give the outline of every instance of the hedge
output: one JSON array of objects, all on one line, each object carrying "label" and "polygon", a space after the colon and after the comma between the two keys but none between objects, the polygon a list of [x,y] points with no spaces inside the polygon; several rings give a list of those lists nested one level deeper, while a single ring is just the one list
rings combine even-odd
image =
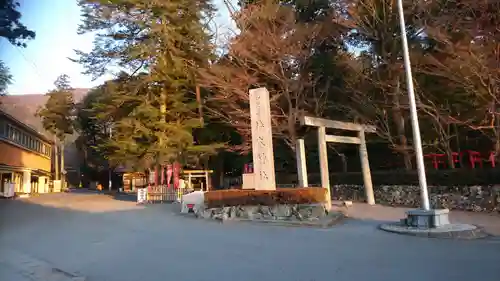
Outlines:
[{"label": "hedge", "polygon": [[325,202],[326,194],[326,190],[322,188],[282,188],[284,189],[270,190],[226,190],[210,191],[205,193],[205,206],[208,208],[215,208],[231,206],[252,205],[259,205],[270,206],[280,204],[308,204],[321,203]]},{"label": "hedge", "polygon": [[[490,185],[500,184],[500,168],[487,168],[483,169],[456,169],[442,170],[426,169],[427,181],[429,185],[444,186]],[[416,170],[406,171],[408,170],[392,170],[390,171],[371,171],[372,181],[374,185],[418,185],[418,174]],[[363,185],[363,178],[361,172],[349,172],[345,173],[330,173],[330,185],[342,184]],[[297,174],[277,174],[277,181],[281,184],[297,183]],[[309,173],[308,178],[310,184],[320,184],[320,174]]]},{"label": "hedge", "polygon": [[[429,185],[449,186],[466,185],[481,185],[500,184],[500,174],[498,169],[451,169],[449,170],[427,170],[426,173],[427,181]],[[378,171],[372,172],[372,182],[376,185],[418,185],[418,175],[417,171],[395,170],[397,171]],[[363,184],[362,173],[344,173],[342,174],[333,174],[330,181],[334,184]]]}]

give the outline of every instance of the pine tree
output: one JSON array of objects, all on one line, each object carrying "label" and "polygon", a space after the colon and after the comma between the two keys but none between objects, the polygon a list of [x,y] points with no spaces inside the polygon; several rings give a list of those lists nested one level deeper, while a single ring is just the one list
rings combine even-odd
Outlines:
[{"label": "pine tree", "polygon": [[109,1],[80,1],[85,20],[80,28],[81,32],[98,32],[93,51],[89,53],[78,52],[79,60],[87,69],[87,73],[99,76],[106,72],[108,68],[116,64],[129,72],[107,85],[112,97],[101,111],[100,117],[113,123],[113,138],[105,145],[112,161],[139,164],[143,167],[150,167],[155,164],[173,161],[189,162],[210,153],[214,153],[217,145],[197,145],[193,136],[193,130],[202,126],[196,111],[197,105],[194,92],[197,67],[206,64],[212,51],[209,42],[209,38],[203,22],[206,17],[211,15],[213,9],[209,1],[195,1],[181,0],[173,1],[121,0],[109,5]]},{"label": "pine tree", "polygon": [[72,90],[70,86],[69,77],[63,74],[58,77],[54,83],[55,89],[47,93],[49,97],[44,107],[39,110],[36,114],[41,118],[44,129],[53,134],[57,138],[55,148],[55,172],[56,170],[55,178],[57,181],[59,173],[59,157],[57,140],[61,143],[60,154],[60,168],[64,171],[64,143],[67,135],[71,135],[74,131],[73,120],[74,108],[75,106],[73,101]]},{"label": "pine tree", "polygon": [[9,84],[11,84],[12,80],[12,75],[11,75],[8,67],[1,61],[0,62],[0,96],[6,94],[6,91]]},{"label": "pine tree", "polygon": [[48,92],[47,94],[49,97],[44,107],[38,111],[38,115],[42,118],[42,122],[45,129],[56,136],[59,140],[64,141],[67,134],[73,134],[73,122],[72,118],[74,107],[72,92],[72,89],[69,84],[69,77],[66,75],[60,75],[54,83],[55,89]]}]

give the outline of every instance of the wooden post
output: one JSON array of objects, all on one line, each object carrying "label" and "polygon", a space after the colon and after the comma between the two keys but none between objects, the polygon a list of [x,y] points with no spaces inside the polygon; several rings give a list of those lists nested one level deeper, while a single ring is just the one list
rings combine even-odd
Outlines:
[{"label": "wooden post", "polygon": [[196,99],[198,104],[198,108],[200,121],[203,125],[204,122],[203,117],[203,113],[201,97],[200,88],[197,84],[195,88],[196,90]]},{"label": "wooden post", "polygon": [[210,178],[209,180],[209,175],[208,171],[205,171],[205,175],[206,187],[206,191],[210,191],[210,187],[209,189],[210,183],[209,185]]},{"label": "wooden post", "polygon": [[296,156],[298,175],[299,187],[308,187],[308,181],[307,172],[306,159],[305,148],[304,139],[297,139],[296,146]]},{"label": "wooden post", "polygon": [[327,150],[326,135],[326,131],[325,127],[321,126],[318,129],[318,139],[319,155],[320,165],[321,183],[322,187],[326,189],[326,199],[325,208],[329,211],[331,208],[331,195],[329,177],[328,159]]},{"label": "wooden post", "polygon": [[64,189],[65,187],[65,171],[64,146],[64,141],[62,141],[59,149],[60,155],[60,172],[61,188]]},{"label": "wooden post", "polygon": [[58,180],[59,178],[59,165],[58,144],[56,136],[54,134],[54,168],[55,172],[54,176],[54,180]]},{"label": "wooden post", "polygon": [[365,134],[364,130],[359,130],[358,135],[360,140],[359,149],[360,160],[362,168],[362,172],[364,184],[365,193],[366,201],[369,205],[374,205],[375,203],[373,188],[372,183],[371,175],[367,150],[365,138]]}]

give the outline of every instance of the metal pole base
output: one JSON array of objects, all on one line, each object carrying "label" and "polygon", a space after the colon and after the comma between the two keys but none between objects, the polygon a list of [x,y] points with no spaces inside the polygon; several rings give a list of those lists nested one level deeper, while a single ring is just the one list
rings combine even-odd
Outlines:
[{"label": "metal pole base", "polygon": [[380,225],[379,228],[385,231],[399,234],[423,237],[434,238],[470,239],[474,239],[487,237],[487,233],[486,233],[476,226],[467,224],[454,223],[450,223],[448,217],[449,213],[449,209],[437,209],[425,210],[422,209],[418,210],[411,210],[407,212],[407,217],[398,223],[388,223]]},{"label": "metal pole base", "polygon": [[401,220],[401,224],[408,227],[423,228],[436,228],[445,226],[450,224],[448,214],[449,216],[449,209],[435,209],[427,210],[417,209],[415,210],[411,210],[406,213],[407,217]]}]

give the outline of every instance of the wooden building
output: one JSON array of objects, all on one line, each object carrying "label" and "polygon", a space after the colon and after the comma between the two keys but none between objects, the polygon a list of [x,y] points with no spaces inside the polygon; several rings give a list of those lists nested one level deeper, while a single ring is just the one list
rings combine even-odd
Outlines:
[{"label": "wooden building", "polygon": [[3,195],[7,183],[14,183],[16,194],[49,193],[49,185],[51,178],[51,170],[52,163],[51,159],[53,147],[53,142],[41,133],[24,123],[15,118],[4,110],[0,109],[0,191]]}]

